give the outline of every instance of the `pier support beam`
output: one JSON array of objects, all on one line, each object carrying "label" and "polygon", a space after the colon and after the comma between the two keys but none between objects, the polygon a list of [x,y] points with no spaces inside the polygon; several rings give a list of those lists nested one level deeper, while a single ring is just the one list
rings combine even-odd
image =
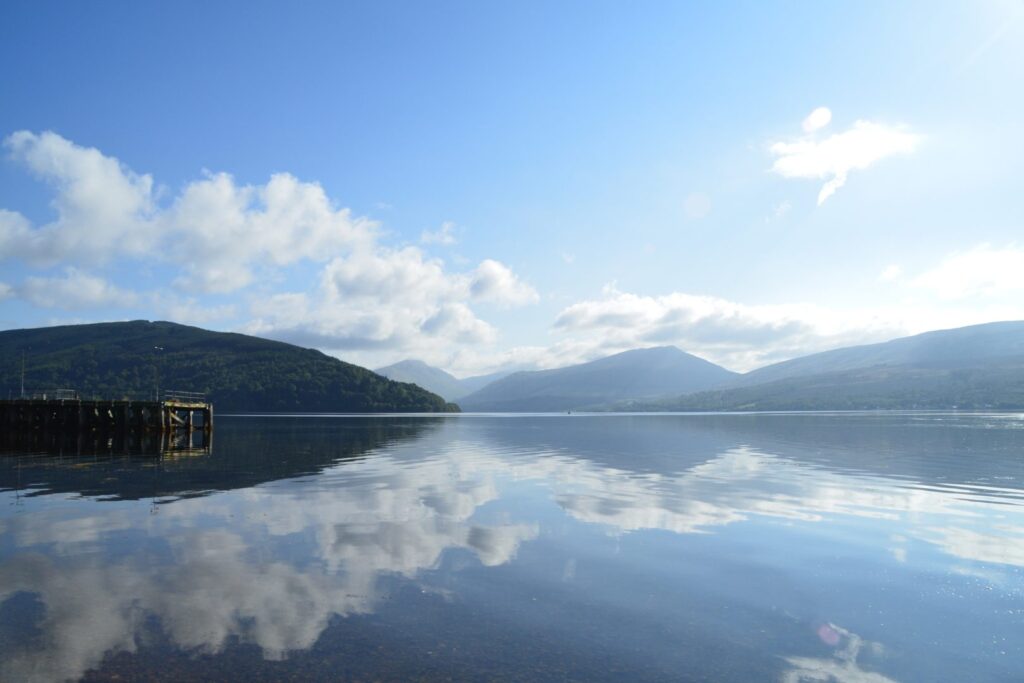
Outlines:
[{"label": "pier support beam", "polygon": [[[210,432],[213,426],[213,404],[198,402],[160,401],[96,401],[73,399],[40,400],[26,399],[0,400],[0,429],[12,432],[66,433],[93,432],[124,436],[132,432],[167,432],[200,430]],[[202,424],[197,424],[196,413]]]}]

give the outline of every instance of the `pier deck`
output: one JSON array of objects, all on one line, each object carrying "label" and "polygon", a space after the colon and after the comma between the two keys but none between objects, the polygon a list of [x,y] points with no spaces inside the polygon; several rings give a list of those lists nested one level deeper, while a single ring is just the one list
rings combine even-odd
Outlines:
[{"label": "pier deck", "polygon": [[202,430],[211,432],[213,425],[213,404],[200,400],[172,398],[158,401],[62,399],[24,399],[0,400],[0,429],[7,431],[34,431],[65,432],[96,431],[110,433],[143,431],[148,432],[166,432]]}]

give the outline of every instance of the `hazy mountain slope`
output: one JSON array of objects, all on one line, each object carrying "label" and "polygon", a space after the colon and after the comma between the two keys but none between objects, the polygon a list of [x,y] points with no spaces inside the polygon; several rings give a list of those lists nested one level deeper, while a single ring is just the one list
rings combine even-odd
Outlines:
[{"label": "hazy mountain slope", "polygon": [[463,378],[458,380],[465,391],[466,395],[480,390],[486,386],[494,382],[514,374],[516,370],[504,370],[498,372]]},{"label": "hazy mountain slope", "polygon": [[1024,408],[1024,322],[1002,322],[926,333],[879,344],[845,348],[796,359],[754,371],[723,387],[666,400],[619,403],[614,408],[638,410],[831,410],[854,409],[1017,409]]},{"label": "hazy mountain slope", "polygon": [[454,410],[442,398],[414,385],[390,381],[366,369],[332,358],[318,351],[245,335],[214,332],[167,322],[134,321],[5,331],[0,333],[0,396],[18,395],[22,353],[26,359],[26,388],[30,389],[75,388],[85,396],[151,398],[157,388],[206,392],[219,411],[401,412]]},{"label": "hazy mountain slope", "polygon": [[669,400],[616,404],[613,409],[648,411],[685,411],[824,410],[925,409],[1024,409],[1024,358],[993,363],[985,367],[965,368],[944,368],[907,365],[894,367],[881,366],[801,377],[792,377],[752,386],[693,393]]},{"label": "hazy mountain slope", "polygon": [[578,409],[624,399],[663,396],[718,386],[736,376],[732,372],[673,347],[658,347],[629,351],[583,364],[552,370],[515,373],[463,398],[460,403],[464,410],[524,412],[535,411],[556,411]]},{"label": "hazy mountain slope", "polygon": [[485,375],[457,378],[443,370],[427,364],[419,360],[405,360],[394,364],[374,370],[379,374],[395,381],[410,382],[439,395],[450,401],[456,401],[469,394],[479,390],[493,382],[513,374],[514,371],[502,371]]},{"label": "hazy mountain slope", "polygon": [[376,369],[376,373],[393,380],[415,384],[450,401],[455,401],[470,392],[462,384],[460,380],[441,369],[431,366],[420,360],[405,360],[388,366]]},{"label": "hazy mountain slope", "polygon": [[880,366],[921,365],[951,368],[972,366],[983,360],[1005,357],[1024,356],[1024,321],[991,323],[952,329],[934,331],[881,343],[842,348],[806,356],[775,364],[749,372],[737,378],[734,384],[738,386],[761,384],[791,377],[807,376]]}]

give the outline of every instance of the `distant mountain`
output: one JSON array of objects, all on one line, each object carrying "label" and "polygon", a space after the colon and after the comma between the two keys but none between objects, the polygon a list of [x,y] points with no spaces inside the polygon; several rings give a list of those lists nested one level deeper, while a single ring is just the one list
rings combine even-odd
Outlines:
[{"label": "distant mountain", "polygon": [[445,371],[418,360],[406,360],[374,370],[379,374],[392,380],[413,383],[450,401],[454,402],[469,394],[479,390],[488,384],[509,375],[513,371],[506,371],[459,379]]},{"label": "distant mountain", "polygon": [[150,398],[158,388],[206,393],[218,411],[343,412],[444,412],[458,409],[440,397],[414,385],[388,380],[366,369],[339,360],[317,351],[246,335],[214,332],[167,322],[134,321],[2,331],[0,337],[0,398],[19,394],[22,355],[26,363],[25,384],[28,389],[74,388],[84,396],[107,398]]},{"label": "distant mountain", "polygon": [[749,372],[739,377],[736,384],[746,386],[764,383],[782,379],[869,368],[915,365],[936,368],[951,368],[972,367],[992,360],[1024,356],[1024,321],[990,323],[944,330],[933,331],[880,343],[841,348],[784,361]]},{"label": "distant mountain", "polygon": [[462,398],[459,405],[465,410],[483,412],[536,412],[581,409],[626,399],[643,399],[701,390],[721,385],[737,375],[727,370],[672,346],[632,350],[586,363],[553,370],[514,373]]},{"label": "distant mountain", "polygon": [[658,401],[620,403],[615,408],[637,410],[793,410],[894,409],[1024,409],[1024,322],[1000,322],[921,334],[884,343],[844,348],[795,359],[756,370],[741,376],[725,387]]},{"label": "distant mountain", "polygon": [[443,370],[429,365],[419,360],[405,360],[388,366],[376,369],[376,373],[392,380],[415,384],[450,401],[455,401],[470,392],[461,385],[460,380]]},{"label": "distant mountain", "polygon": [[511,375],[520,370],[504,370],[488,374],[468,377],[459,380],[461,385],[466,391],[466,395],[480,390],[492,383]]}]

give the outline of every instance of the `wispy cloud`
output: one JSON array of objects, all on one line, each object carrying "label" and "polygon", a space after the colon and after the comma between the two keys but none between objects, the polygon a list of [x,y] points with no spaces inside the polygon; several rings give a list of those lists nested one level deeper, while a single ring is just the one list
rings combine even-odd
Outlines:
[{"label": "wispy cloud", "polygon": [[903,268],[897,264],[890,264],[878,275],[878,280],[882,282],[892,282],[898,280],[903,274]]},{"label": "wispy cloud", "polygon": [[785,200],[773,206],[770,216],[768,218],[769,221],[776,220],[780,220],[786,216],[792,209],[791,201]]},{"label": "wispy cloud", "polygon": [[920,274],[911,281],[914,286],[929,290],[946,299],[961,299],[978,296],[994,296],[1024,292],[1024,249],[1016,245],[1009,245],[1000,249],[984,243],[965,251],[953,253],[936,266]]},{"label": "wispy cloud", "polygon": [[456,224],[450,221],[444,221],[436,231],[429,231],[425,230],[421,233],[420,242],[426,244],[453,245],[458,242],[455,232]]},{"label": "wispy cloud", "polygon": [[[579,362],[634,348],[670,344],[735,370],[744,371],[773,362],[843,346],[877,342],[930,330],[1021,317],[1022,307],[989,302],[959,307],[924,304],[909,308],[896,305],[852,308],[801,303],[751,304],[710,296],[678,292],[653,296],[624,292],[609,284],[598,298],[583,300],[562,309],[553,326],[564,338],[547,353],[565,362]],[[547,364],[542,356],[531,359],[539,365]]]},{"label": "wispy cloud", "polygon": [[832,113],[830,109],[826,107],[817,107],[803,120],[802,127],[805,133],[812,133],[828,125],[831,121],[832,117]]},{"label": "wispy cloud", "polygon": [[676,292],[658,296],[648,296],[619,291],[615,286],[607,286],[601,298],[578,302],[562,309],[555,322],[555,330],[579,339],[588,339],[597,346],[591,351],[596,356],[637,347],[670,344],[739,370],[853,341],[874,341],[899,335],[895,326],[877,321],[871,324],[861,316],[844,324],[837,313],[808,304],[749,305],[716,297]]},{"label": "wispy cloud", "polygon": [[710,197],[706,194],[702,192],[692,192],[684,199],[684,210],[686,217],[690,220],[698,220],[707,216],[712,211],[712,202]]},{"label": "wispy cloud", "polygon": [[771,170],[787,178],[822,179],[826,181],[819,193],[817,203],[821,204],[846,183],[849,173],[854,170],[864,170],[889,156],[912,153],[922,138],[903,126],[895,126],[858,119],[850,129],[821,138],[816,134],[825,128],[831,120],[831,112],[823,106],[813,111],[803,122],[804,136],[792,142],[776,142],[770,146],[770,151],[776,158]]}]

